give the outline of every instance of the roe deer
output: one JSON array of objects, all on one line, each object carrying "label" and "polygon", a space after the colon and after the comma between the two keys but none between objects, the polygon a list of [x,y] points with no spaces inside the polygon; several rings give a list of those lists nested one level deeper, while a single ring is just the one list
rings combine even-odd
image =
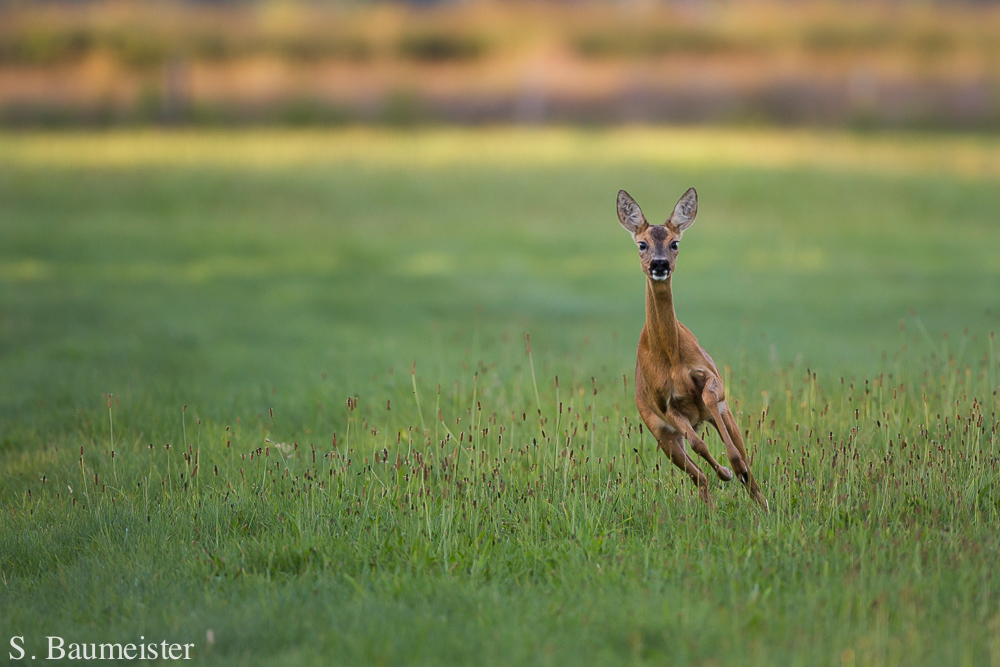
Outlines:
[{"label": "roe deer", "polygon": [[622,189],[618,194],[617,211],[620,223],[631,235],[638,247],[643,271],[646,276],[645,303],[646,319],[639,339],[635,380],[636,404],[641,418],[656,439],[659,446],[675,465],[688,474],[697,486],[702,500],[711,505],[707,477],[687,453],[684,444],[685,439],[694,451],[709,463],[723,482],[731,480],[734,472],[716,462],[703,440],[696,434],[696,429],[703,421],[711,423],[724,441],[731,465],[753,499],[766,510],[769,506],[749,469],[749,462],[738,426],[725,400],[725,390],[719,373],[711,357],[698,343],[691,331],[676,319],[672,298],[671,282],[682,234],[694,222],[697,211],[697,192],[691,187],[679,200],[668,220],[662,225],[649,225],[636,201]]}]

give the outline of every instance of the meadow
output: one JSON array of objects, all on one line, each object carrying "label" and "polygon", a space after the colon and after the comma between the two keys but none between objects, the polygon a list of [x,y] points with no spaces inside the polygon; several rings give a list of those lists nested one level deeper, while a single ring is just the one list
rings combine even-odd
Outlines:
[{"label": "meadow", "polygon": [[[1000,665],[1000,505],[997,326],[1000,315],[1000,140],[991,136],[701,129],[430,129],[410,130],[128,132],[0,134],[0,645],[23,635],[27,659],[45,657],[47,634],[73,642],[192,642],[194,659],[215,664],[403,664]],[[625,187],[657,222],[692,184],[700,193],[699,218],[685,235],[673,283],[677,312],[719,364],[771,513],[758,512],[739,485],[711,480],[715,509],[706,508],[639,425],[632,397],[635,347],[643,318],[643,280],[633,246],[615,218],[615,194]]]}]

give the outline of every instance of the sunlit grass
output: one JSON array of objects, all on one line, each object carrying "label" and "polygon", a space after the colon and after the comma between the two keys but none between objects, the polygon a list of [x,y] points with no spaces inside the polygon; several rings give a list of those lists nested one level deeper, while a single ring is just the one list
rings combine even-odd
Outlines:
[{"label": "sunlit grass", "polygon": [[1000,139],[986,135],[948,136],[914,133],[862,135],[836,131],[700,128],[638,128],[589,131],[555,128],[433,129],[416,132],[379,129],[220,131],[122,131],[81,134],[0,134],[0,164],[19,167],[84,167],[107,168],[166,167],[204,167],[282,169],[344,163],[373,167],[432,167],[471,165],[512,168],[583,164],[709,167],[815,168],[896,174],[951,174],[992,180],[1000,176]]}]

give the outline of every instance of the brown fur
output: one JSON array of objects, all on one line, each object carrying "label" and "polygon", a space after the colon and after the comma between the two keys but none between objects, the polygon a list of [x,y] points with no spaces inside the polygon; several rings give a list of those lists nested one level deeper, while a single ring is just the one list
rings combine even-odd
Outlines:
[{"label": "brown fur", "polygon": [[640,248],[640,259],[646,278],[645,302],[646,318],[638,346],[635,384],[637,408],[644,423],[657,440],[659,446],[675,465],[688,474],[697,486],[702,499],[711,505],[707,478],[685,450],[684,441],[708,463],[723,481],[730,481],[734,474],[715,460],[695,430],[704,422],[710,423],[724,441],[730,463],[752,498],[766,510],[768,505],[749,469],[749,462],[738,426],[726,402],[722,379],[711,357],[698,343],[691,331],[676,319],[672,298],[671,283],[680,240],[684,230],[692,224],[697,213],[697,193],[692,187],[682,196],[665,225],[649,225],[636,202],[623,189],[618,196],[618,218]]}]

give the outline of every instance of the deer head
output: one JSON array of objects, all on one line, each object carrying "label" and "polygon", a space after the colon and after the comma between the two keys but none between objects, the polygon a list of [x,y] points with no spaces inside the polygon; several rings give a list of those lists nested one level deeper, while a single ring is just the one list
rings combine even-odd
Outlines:
[{"label": "deer head", "polygon": [[635,200],[624,190],[618,191],[617,210],[620,223],[631,235],[638,248],[643,272],[653,281],[667,281],[674,270],[682,233],[694,222],[697,212],[697,194],[694,188],[689,188],[679,200],[667,221],[662,225],[650,225]]}]

